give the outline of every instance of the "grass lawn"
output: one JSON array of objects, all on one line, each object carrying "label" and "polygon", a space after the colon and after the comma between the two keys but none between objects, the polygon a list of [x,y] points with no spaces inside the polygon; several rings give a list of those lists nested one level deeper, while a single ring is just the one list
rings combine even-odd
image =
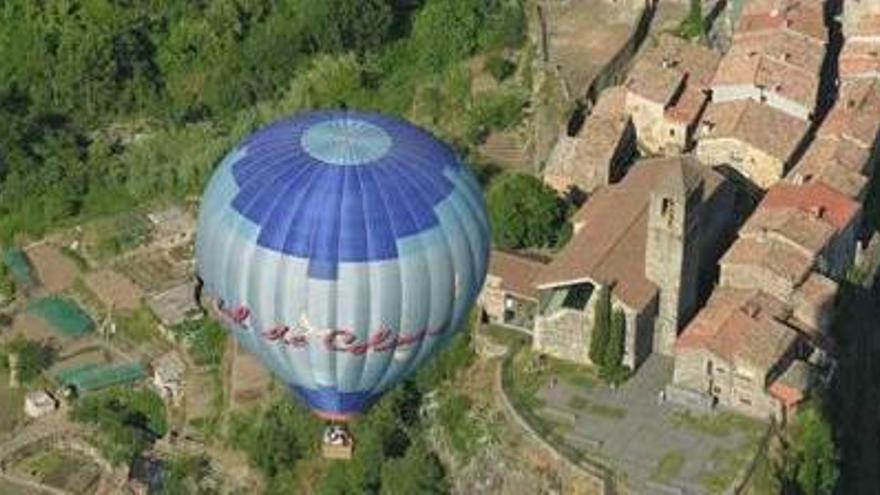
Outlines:
[{"label": "grass lawn", "polygon": [[664,483],[677,477],[679,474],[686,460],[685,455],[682,451],[676,449],[668,452],[659,460],[652,476],[653,479]]},{"label": "grass lawn", "polygon": [[22,410],[25,391],[21,388],[15,389],[9,389],[9,378],[8,371],[0,370],[0,406],[0,440],[13,431],[24,419],[23,410]]},{"label": "grass lawn", "polygon": [[120,315],[116,317],[117,327],[117,332],[126,337],[132,342],[136,344],[142,344],[157,339],[161,338],[157,330],[158,322],[152,314],[146,307],[143,306],[130,315]]},{"label": "grass lawn", "polygon": [[[712,453],[708,461],[708,463],[711,467],[702,473],[699,478],[700,485],[709,493],[714,494],[720,494],[725,492],[731,485],[735,479],[741,468],[743,468],[753,454],[752,449],[748,448],[729,449],[727,448],[716,448]],[[746,447],[751,447],[751,445],[746,445]]]},{"label": "grass lawn", "polygon": [[705,434],[716,437],[727,437],[734,433],[743,433],[752,436],[759,437],[766,426],[759,421],[736,414],[728,412],[723,412],[716,414],[701,416],[685,411],[676,414],[675,421],[677,427],[690,429]]},{"label": "grass lawn", "polygon": [[611,419],[621,419],[626,416],[626,410],[621,408],[590,401],[582,396],[574,395],[569,399],[567,404],[569,408],[582,412]]},{"label": "grass lawn", "polygon": [[530,345],[530,339],[527,335],[505,327],[497,325],[484,325],[480,327],[479,332],[484,335],[489,337],[495,343],[507,346],[509,349],[514,350]]},{"label": "grass lawn", "polygon": [[16,469],[42,483],[52,486],[69,493],[76,494],[93,493],[95,486],[100,476],[100,468],[92,462],[73,452],[50,449],[26,458],[17,465]]}]

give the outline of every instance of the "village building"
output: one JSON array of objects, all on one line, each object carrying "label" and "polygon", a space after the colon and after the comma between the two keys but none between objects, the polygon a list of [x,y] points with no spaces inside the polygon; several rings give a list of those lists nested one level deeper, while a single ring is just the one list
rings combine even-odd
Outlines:
[{"label": "village building", "polygon": [[771,107],[803,120],[811,119],[823,79],[831,79],[829,74],[822,74],[827,34],[824,24],[823,3],[816,1],[772,0],[768,1],[744,2],[742,14],[733,37],[732,47],[721,60],[711,84],[713,102],[719,103],[749,98],[764,103]]},{"label": "village building", "polygon": [[779,32],[735,40],[731,50],[722,58],[711,84],[712,90],[712,101],[720,103],[750,98],[794,117],[804,120],[810,119],[815,108],[819,93],[824,52],[824,46],[804,38]]},{"label": "village building", "polygon": [[546,260],[497,250],[492,250],[487,277],[478,302],[484,313],[485,319],[491,323],[520,327],[531,331],[534,325],[534,318],[538,302],[536,289],[534,282],[541,269],[545,266]]},{"label": "village building", "polygon": [[823,183],[843,194],[860,202],[864,200],[867,193],[869,181],[863,171],[870,158],[869,151],[854,145],[850,141],[835,135],[824,135],[820,134],[814,140],[804,155],[798,162],[786,178],[788,182],[798,185],[818,181]]},{"label": "village building", "polygon": [[738,41],[751,36],[780,31],[820,43],[825,43],[827,36],[824,20],[824,2],[817,0],[750,0],[737,3],[741,5],[741,12],[734,35],[734,40]]},{"label": "village building", "polygon": [[843,13],[841,17],[843,33],[847,44],[858,43],[875,43],[880,44],[880,3],[875,0],[852,0],[843,2]]},{"label": "village building", "polygon": [[691,148],[693,135],[701,114],[708,103],[710,82],[719,62],[719,54],[705,47],[688,42],[670,34],[662,34],[651,45],[644,48],[626,79],[626,110],[632,117],[640,145],[652,153],[674,154]]},{"label": "village building", "polygon": [[559,255],[540,271],[534,282],[538,290],[538,311],[535,321],[533,345],[536,351],[575,362],[587,363],[596,293],[604,286],[609,287],[613,306],[624,311],[627,320],[623,364],[635,369],[652,351],[671,355],[677,333],[696,308],[700,297],[701,278],[711,272],[736,227],[734,189],[720,174],[698,164],[689,155],[670,158],[646,160],[638,163],[621,182],[596,192],[574,217],[574,235]]},{"label": "village building", "polygon": [[766,189],[782,178],[791,167],[793,156],[809,127],[807,122],[750,99],[721,103],[712,103],[704,114],[698,133],[699,139],[696,149],[696,155],[700,162],[711,167],[729,167],[762,189]]},{"label": "village building", "polygon": [[560,137],[549,158],[543,174],[544,182],[561,194],[579,198],[599,187],[615,182],[621,178],[636,153],[636,137],[631,118],[625,110],[626,90],[618,85],[602,92],[591,112],[575,137],[564,135]]},{"label": "village building", "polygon": [[699,395],[713,407],[720,406],[759,418],[775,417],[781,419],[790,414],[809,392],[809,380],[805,373],[808,360],[812,360],[812,348],[797,329],[797,321],[787,316],[784,307],[772,297],[756,289],[744,290],[720,288],[715,291],[706,305],[687,326],[676,343],[676,355],[672,385],[668,388],[670,397],[675,398],[682,389]]},{"label": "village building", "polygon": [[51,413],[58,408],[58,402],[49,393],[44,390],[35,390],[25,395],[24,410],[27,416],[31,418],[39,418]]},{"label": "village building", "polygon": [[169,249],[190,242],[194,237],[196,226],[196,222],[192,215],[179,206],[173,206],[163,210],[147,214],[147,217],[153,226],[153,244],[164,249]]},{"label": "village building", "polygon": [[147,298],[147,305],[160,321],[165,330],[191,319],[198,319],[203,315],[196,299],[196,282],[192,280],[187,280],[165,291]]},{"label": "village building", "polygon": [[856,249],[856,242],[861,213],[860,204],[820,182],[812,182],[804,185],[779,184],[770,189],[762,202],[740,231],[739,238],[721,260],[721,285],[736,288],[761,288],[782,301],[789,301],[814,269],[834,280],[840,280],[852,264]]},{"label": "village building", "polygon": [[174,351],[170,351],[153,361],[151,366],[152,370],[152,380],[153,384],[159,391],[163,399],[176,405],[180,404],[184,388],[184,375],[186,368],[184,363],[180,356]]}]

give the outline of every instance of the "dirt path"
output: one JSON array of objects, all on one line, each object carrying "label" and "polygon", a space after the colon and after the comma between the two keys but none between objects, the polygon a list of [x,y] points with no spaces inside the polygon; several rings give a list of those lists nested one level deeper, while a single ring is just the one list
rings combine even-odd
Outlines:
[{"label": "dirt path", "polygon": [[[13,485],[17,485],[27,490],[33,490],[39,494],[64,495],[70,495],[65,492],[54,487],[33,481],[7,473],[0,472],[0,478]],[[34,492],[24,491],[29,494]]]}]

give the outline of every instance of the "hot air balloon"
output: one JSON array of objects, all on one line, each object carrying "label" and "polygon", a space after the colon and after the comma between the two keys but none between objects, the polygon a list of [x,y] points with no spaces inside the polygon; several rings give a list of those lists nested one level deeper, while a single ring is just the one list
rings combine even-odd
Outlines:
[{"label": "hot air balloon", "polygon": [[196,246],[197,271],[206,296],[222,323],[316,414],[329,421],[344,422],[363,412],[447,343],[466,318],[485,279],[489,250],[489,225],[481,189],[469,169],[450,147],[415,125],[383,115],[342,110],[304,113],[275,123],[254,133],[229,153],[214,172],[200,205]]}]

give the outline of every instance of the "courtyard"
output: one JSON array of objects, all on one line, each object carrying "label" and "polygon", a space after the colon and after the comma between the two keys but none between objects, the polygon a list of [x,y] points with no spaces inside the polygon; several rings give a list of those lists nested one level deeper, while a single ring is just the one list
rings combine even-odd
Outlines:
[{"label": "courtyard", "polygon": [[[518,408],[557,449],[569,455],[583,458],[614,471],[619,484],[631,493],[690,493],[709,494],[724,493],[742,478],[756,454],[768,428],[767,424],[727,412],[701,417],[660,400],[660,392],[671,379],[673,363],[671,358],[655,355],[646,361],[630,379],[615,389],[606,385],[590,369],[552,361],[544,368],[525,372],[530,378],[523,379],[523,372],[513,371],[514,380],[532,382],[522,390],[508,390]],[[524,361],[534,362],[534,354],[527,348],[521,348],[512,361],[512,367],[521,367]],[[532,356],[523,361],[522,353]],[[524,398],[534,390],[532,399]],[[518,389],[521,384],[517,383],[511,388]]]}]

